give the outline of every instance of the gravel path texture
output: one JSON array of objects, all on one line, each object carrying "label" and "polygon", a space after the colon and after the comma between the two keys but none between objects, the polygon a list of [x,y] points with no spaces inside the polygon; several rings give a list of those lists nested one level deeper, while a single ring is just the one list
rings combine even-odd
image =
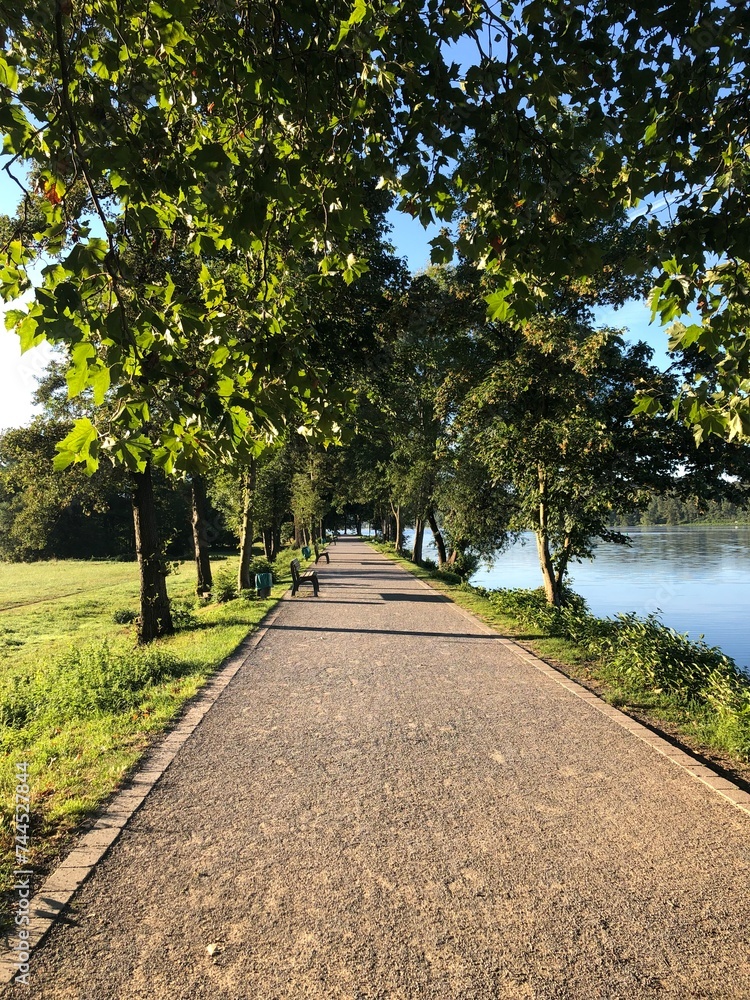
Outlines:
[{"label": "gravel path texture", "polygon": [[209,712],[31,961],[31,989],[7,985],[0,996],[56,1000],[200,1000],[325,1000],[595,1000],[667,998],[750,998],[750,819],[611,720],[534,668],[519,652],[360,541],[342,539],[331,550],[331,565],[318,564],[322,595],[288,599],[263,639]]}]

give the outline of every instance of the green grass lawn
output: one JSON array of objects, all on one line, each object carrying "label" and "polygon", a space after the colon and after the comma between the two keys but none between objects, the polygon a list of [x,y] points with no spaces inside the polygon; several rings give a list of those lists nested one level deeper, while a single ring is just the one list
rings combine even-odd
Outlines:
[{"label": "green grass lawn", "polygon": [[[115,608],[126,607],[138,610],[138,567],[134,562],[51,561],[26,564],[0,563],[0,647],[2,651],[4,668],[38,652],[40,648],[48,652],[54,645],[112,634],[112,612]],[[169,582],[180,585],[188,582],[189,565]]]},{"label": "green grass lawn", "polygon": [[[168,579],[168,589],[181,626],[175,635],[138,648],[134,625],[116,625],[113,616],[118,610],[138,611],[138,568],[136,563],[68,561],[0,565],[0,891],[7,891],[13,870],[15,764],[28,761],[31,792],[30,861],[42,872],[64,850],[75,827],[101,804],[121,783],[154,740],[285,592],[290,582],[291,552],[282,554],[274,569],[278,581],[269,600],[242,598],[196,607],[194,564],[180,564]],[[213,574],[236,574],[237,558],[213,561]]]}]

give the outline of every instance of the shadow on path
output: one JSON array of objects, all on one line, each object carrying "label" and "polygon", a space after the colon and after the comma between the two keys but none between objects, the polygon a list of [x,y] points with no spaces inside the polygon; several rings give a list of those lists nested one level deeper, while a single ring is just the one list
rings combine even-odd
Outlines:
[{"label": "shadow on path", "polygon": [[411,636],[418,636],[451,639],[459,638],[465,639],[495,641],[499,639],[508,639],[512,637],[499,634],[495,635],[466,633],[462,633],[402,630],[387,628],[380,629],[335,627],[326,626],[285,625],[273,623],[265,626],[268,631],[301,631],[335,633],[362,635]]}]

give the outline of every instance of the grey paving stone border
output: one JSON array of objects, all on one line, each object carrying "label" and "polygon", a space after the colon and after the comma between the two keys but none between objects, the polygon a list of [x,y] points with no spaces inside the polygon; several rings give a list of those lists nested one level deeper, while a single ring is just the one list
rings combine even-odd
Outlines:
[{"label": "grey paving stone border", "polygon": [[[247,636],[221,668],[201,690],[174,726],[147,755],[139,769],[103,811],[90,829],[80,837],[76,845],[43,883],[29,903],[28,950],[31,955],[63,912],[74,894],[83,884],[116,840],[129,820],[140,807],[152,789],[168,768],[181,748],[233,678],[265,636],[281,612],[285,600],[290,599],[291,591],[287,591],[262,621],[258,629]],[[11,983],[18,972],[17,955],[8,941],[15,939],[12,929],[6,936],[0,956],[0,984]]]}]

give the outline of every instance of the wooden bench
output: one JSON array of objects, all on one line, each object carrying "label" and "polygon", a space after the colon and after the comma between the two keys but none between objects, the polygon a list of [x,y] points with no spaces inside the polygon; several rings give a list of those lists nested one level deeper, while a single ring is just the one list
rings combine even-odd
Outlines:
[{"label": "wooden bench", "polygon": [[317,564],[320,558],[325,557],[327,563],[330,563],[330,559],[329,554],[326,549],[319,550],[317,542],[313,545],[315,556],[315,563]]},{"label": "wooden bench", "polygon": [[319,582],[316,571],[312,570],[301,571],[299,562],[296,558],[291,561],[292,582],[292,596],[295,596],[298,591],[303,584],[308,584],[312,586],[315,598],[319,596]]}]

